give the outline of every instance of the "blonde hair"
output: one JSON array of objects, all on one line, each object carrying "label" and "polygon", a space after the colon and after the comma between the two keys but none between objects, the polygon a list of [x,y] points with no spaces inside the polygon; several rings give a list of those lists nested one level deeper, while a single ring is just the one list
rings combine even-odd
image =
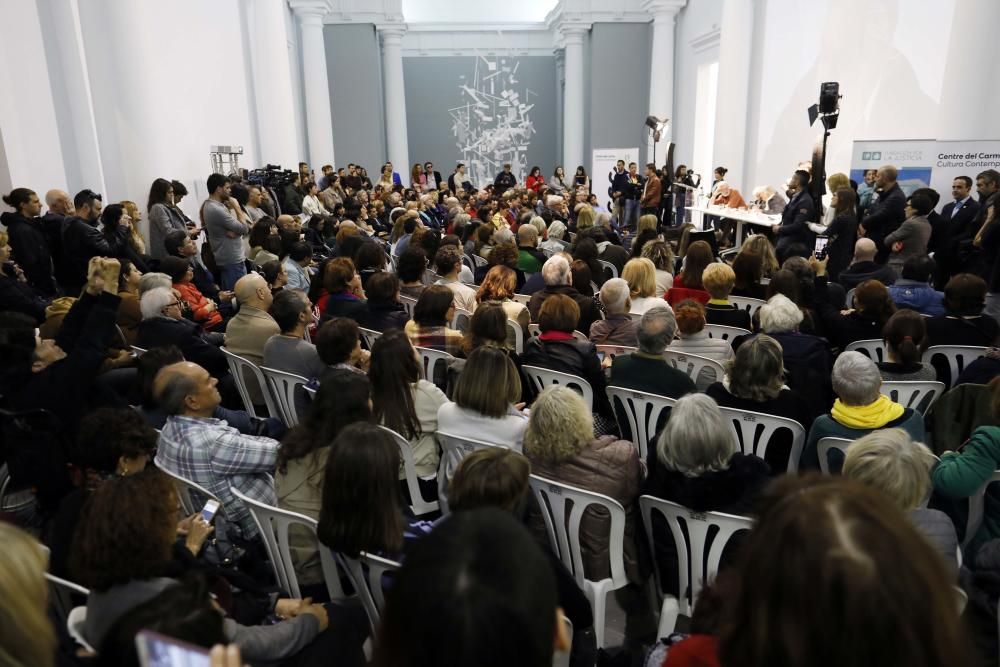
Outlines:
[{"label": "blonde hair", "polygon": [[626,263],[622,272],[622,277],[628,284],[633,298],[654,296],[656,292],[655,271],[655,266],[651,260],[646,258],[633,258]]},{"label": "blonde hair", "polygon": [[9,236],[6,230],[0,230],[0,247],[7,245],[9,242]]},{"label": "blonde hair", "polygon": [[572,458],[581,452],[593,439],[593,416],[581,397],[575,390],[564,386],[551,386],[541,392],[533,404],[528,424],[523,439],[523,451],[529,458],[551,463],[558,463]]},{"label": "blonde hair", "polygon": [[0,607],[0,664],[16,667],[49,667],[53,665],[56,648],[56,637],[46,611],[48,589],[44,575],[47,566],[45,553],[40,544],[25,532],[11,525],[0,522],[0,541],[4,546],[4,557],[0,559],[0,599],[3,603]]},{"label": "blonde hair", "polygon": [[721,262],[717,262],[708,265],[703,272],[702,277],[703,285],[705,289],[713,299],[727,299],[733,288],[735,283],[735,274],[732,268],[726,264]]},{"label": "blonde hair", "polygon": [[636,235],[637,236],[647,229],[657,231],[657,217],[651,214],[647,214],[639,217],[637,226]]},{"label": "blonde hair", "polygon": [[828,176],[827,181],[827,188],[830,192],[835,193],[841,189],[849,189],[851,188],[849,176],[841,172],[837,172]]},{"label": "blonde hair", "polygon": [[589,205],[583,204],[580,208],[577,214],[577,223],[577,232],[590,228],[594,226],[594,211]]},{"label": "blonde hair", "polygon": [[747,252],[752,252],[757,254],[761,257],[762,273],[762,277],[771,277],[774,273],[780,269],[773,245],[764,234],[757,234],[750,237],[743,245],[740,250],[740,253]]},{"label": "blonde hair", "polygon": [[855,441],[848,447],[842,471],[844,476],[852,478],[885,494],[898,507],[905,512],[917,508],[927,495],[931,484],[930,470],[937,460],[924,444],[915,441],[901,428],[877,430]]}]

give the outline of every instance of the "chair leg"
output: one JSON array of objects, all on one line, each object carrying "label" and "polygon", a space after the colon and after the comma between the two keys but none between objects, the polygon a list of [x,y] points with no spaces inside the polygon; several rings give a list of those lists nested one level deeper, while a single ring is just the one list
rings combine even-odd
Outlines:
[{"label": "chair leg", "polygon": [[598,649],[605,647],[606,601],[607,591],[587,586],[584,592],[591,603],[594,619],[595,641]]},{"label": "chair leg", "polygon": [[668,636],[674,631],[679,614],[679,608],[678,601],[675,597],[668,595],[664,599],[661,609],[657,633],[657,638],[663,638]]}]

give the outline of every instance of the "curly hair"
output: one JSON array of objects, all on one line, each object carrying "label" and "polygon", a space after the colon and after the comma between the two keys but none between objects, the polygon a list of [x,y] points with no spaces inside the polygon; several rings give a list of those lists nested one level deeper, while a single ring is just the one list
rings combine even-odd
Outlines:
[{"label": "curly hair", "polygon": [[144,456],[151,456],[156,450],[158,437],[156,432],[137,411],[129,408],[113,408],[103,407],[87,415],[80,423],[76,442],[70,457],[73,463],[83,468],[104,472],[115,472],[120,458],[132,459]]},{"label": "curly hair", "polygon": [[559,386],[552,386],[542,391],[532,405],[529,422],[524,435],[523,450],[529,458],[551,463],[558,463],[572,458],[580,453],[593,439],[593,415],[577,392],[569,387]]},{"label": "curly hair", "polygon": [[687,299],[679,303],[674,310],[675,318],[677,323],[678,329],[682,335],[690,335],[698,333],[704,329],[706,322],[705,310],[703,305],[695,300]]},{"label": "curly hair", "polygon": [[110,479],[93,491],[84,506],[74,536],[72,551],[74,557],[70,565],[72,574],[82,585],[100,591],[135,580],[152,578],[163,573],[165,565],[170,561],[177,523],[177,497],[170,477],[153,467],[148,467],[138,474]]},{"label": "curly hair", "polygon": [[477,302],[482,302],[492,300],[502,301],[513,298],[516,288],[517,278],[515,272],[508,266],[499,264],[492,267],[486,274],[476,295]]},{"label": "curly hair", "polygon": [[499,243],[489,252],[488,263],[491,267],[500,265],[508,267],[512,269],[516,267],[519,259],[519,252],[515,244],[511,242],[509,243]]}]

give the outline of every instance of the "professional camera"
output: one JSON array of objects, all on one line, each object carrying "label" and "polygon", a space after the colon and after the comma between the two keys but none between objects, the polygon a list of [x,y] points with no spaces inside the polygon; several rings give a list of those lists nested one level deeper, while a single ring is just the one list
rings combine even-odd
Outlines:
[{"label": "professional camera", "polygon": [[246,179],[248,183],[274,189],[279,192],[287,185],[293,183],[297,175],[296,171],[285,169],[283,171],[280,165],[267,164],[265,167],[252,170],[248,174]]}]

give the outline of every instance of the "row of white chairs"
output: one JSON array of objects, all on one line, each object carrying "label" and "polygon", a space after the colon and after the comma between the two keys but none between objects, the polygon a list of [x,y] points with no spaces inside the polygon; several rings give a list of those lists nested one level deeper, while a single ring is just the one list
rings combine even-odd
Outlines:
[{"label": "row of white chairs", "polygon": [[[947,388],[952,388],[956,383],[959,376],[969,364],[985,355],[988,348],[976,346],[946,345],[929,346],[922,356],[922,363],[931,364],[935,358],[943,357],[947,362],[949,369]],[[856,351],[866,355],[878,363],[888,360],[884,339],[871,339],[852,342],[845,347],[845,351]]]}]

